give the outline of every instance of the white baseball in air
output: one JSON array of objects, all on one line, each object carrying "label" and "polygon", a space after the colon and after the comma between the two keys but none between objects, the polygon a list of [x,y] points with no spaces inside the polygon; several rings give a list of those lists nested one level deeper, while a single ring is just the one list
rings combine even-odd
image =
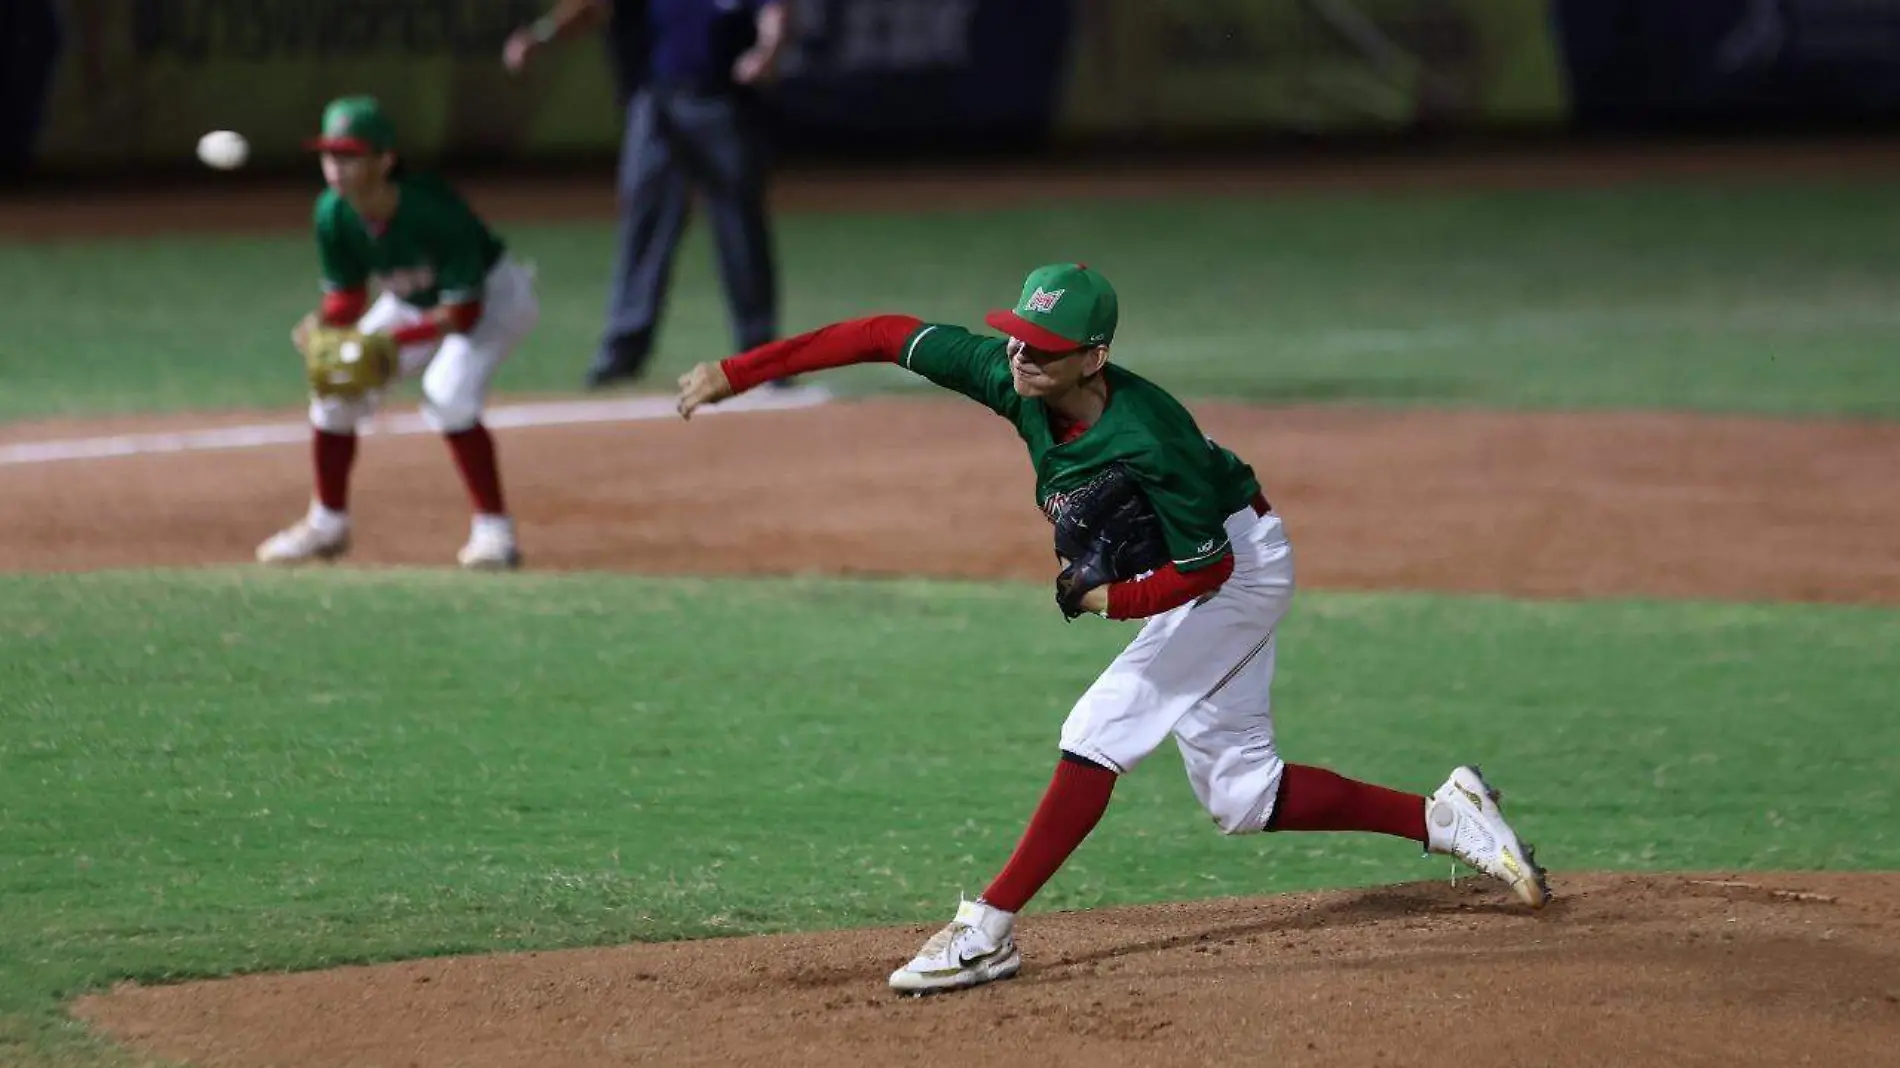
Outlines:
[{"label": "white baseball in air", "polygon": [[228,130],[216,130],[205,134],[200,138],[197,147],[197,156],[208,166],[221,170],[231,170],[243,165],[248,158],[249,148],[247,140],[239,133]]}]

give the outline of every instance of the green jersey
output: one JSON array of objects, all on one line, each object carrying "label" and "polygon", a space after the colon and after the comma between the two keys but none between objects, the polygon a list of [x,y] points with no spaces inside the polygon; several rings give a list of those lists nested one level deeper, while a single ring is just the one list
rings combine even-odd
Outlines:
[{"label": "green jersey", "polygon": [[430,308],[440,304],[461,304],[481,299],[485,278],[504,252],[504,246],[454,190],[437,178],[405,176],[395,179],[401,193],[395,215],[379,227],[372,227],[335,190],[326,190],[317,200],[314,219],[323,286],[326,291],[364,288],[370,281],[414,307]]},{"label": "green jersey", "polygon": [[1149,498],[1163,528],[1175,566],[1186,573],[1218,562],[1229,548],[1224,519],[1252,503],[1261,486],[1251,467],[1202,433],[1189,412],[1165,390],[1132,372],[1110,363],[1103,371],[1109,388],[1108,404],[1100,420],[1071,442],[1060,443],[1043,402],[1015,393],[1004,339],[978,336],[955,326],[925,325],[908,337],[899,362],[908,369],[979,402],[1014,424],[1035,468],[1037,505],[1052,515],[1061,497],[1112,464],[1125,464]]}]

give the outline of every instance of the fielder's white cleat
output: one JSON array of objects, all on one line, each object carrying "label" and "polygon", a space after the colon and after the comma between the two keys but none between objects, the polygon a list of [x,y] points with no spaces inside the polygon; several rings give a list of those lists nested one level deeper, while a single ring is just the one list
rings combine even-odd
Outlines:
[{"label": "fielder's white cleat", "polygon": [[511,519],[504,516],[477,515],[472,523],[469,541],[458,551],[457,560],[463,568],[471,570],[506,570],[520,567],[521,559]]},{"label": "fielder's white cleat", "polygon": [[1541,908],[1550,898],[1546,874],[1536,863],[1533,850],[1523,846],[1499,808],[1500,793],[1488,785],[1475,765],[1455,768],[1446,782],[1427,799],[1426,814],[1429,852],[1453,856],[1474,868],[1504,882],[1522,902],[1533,908]]},{"label": "fielder's white cleat", "polygon": [[930,938],[910,962],[890,975],[889,986],[899,993],[919,995],[963,989],[1015,976],[1021,967],[1021,956],[1013,940],[1014,915],[979,901],[962,901],[952,922]]},{"label": "fielder's white cleat", "polygon": [[337,513],[318,514],[318,510],[313,507],[312,514],[265,540],[256,550],[256,558],[260,563],[289,565],[316,560],[332,560],[344,554],[351,547],[348,521]]}]

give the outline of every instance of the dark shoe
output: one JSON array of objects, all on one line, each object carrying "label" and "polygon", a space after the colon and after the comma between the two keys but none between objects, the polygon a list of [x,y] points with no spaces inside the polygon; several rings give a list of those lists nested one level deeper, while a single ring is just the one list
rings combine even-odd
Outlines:
[{"label": "dark shoe", "polygon": [[605,365],[597,364],[588,369],[584,381],[584,389],[591,391],[604,389],[621,380],[631,380],[639,377],[639,370],[635,368],[628,368],[609,364]]},{"label": "dark shoe", "polygon": [[651,349],[644,351],[624,341],[617,341],[604,344],[585,374],[584,387],[590,391],[601,389],[623,380],[631,381],[640,378],[645,371]]}]

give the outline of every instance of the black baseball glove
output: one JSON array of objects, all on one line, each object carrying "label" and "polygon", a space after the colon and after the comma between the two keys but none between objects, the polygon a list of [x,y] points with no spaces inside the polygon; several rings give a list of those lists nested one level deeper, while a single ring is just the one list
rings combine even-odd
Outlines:
[{"label": "black baseball glove", "polygon": [[1050,519],[1054,525],[1055,555],[1066,564],[1056,580],[1056,600],[1067,621],[1082,615],[1081,598],[1090,590],[1114,582],[1123,581],[1165,565],[1170,558],[1162,528],[1150,502],[1125,467],[1116,464],[1102,471],[1088,482],[1051,502]]}]

